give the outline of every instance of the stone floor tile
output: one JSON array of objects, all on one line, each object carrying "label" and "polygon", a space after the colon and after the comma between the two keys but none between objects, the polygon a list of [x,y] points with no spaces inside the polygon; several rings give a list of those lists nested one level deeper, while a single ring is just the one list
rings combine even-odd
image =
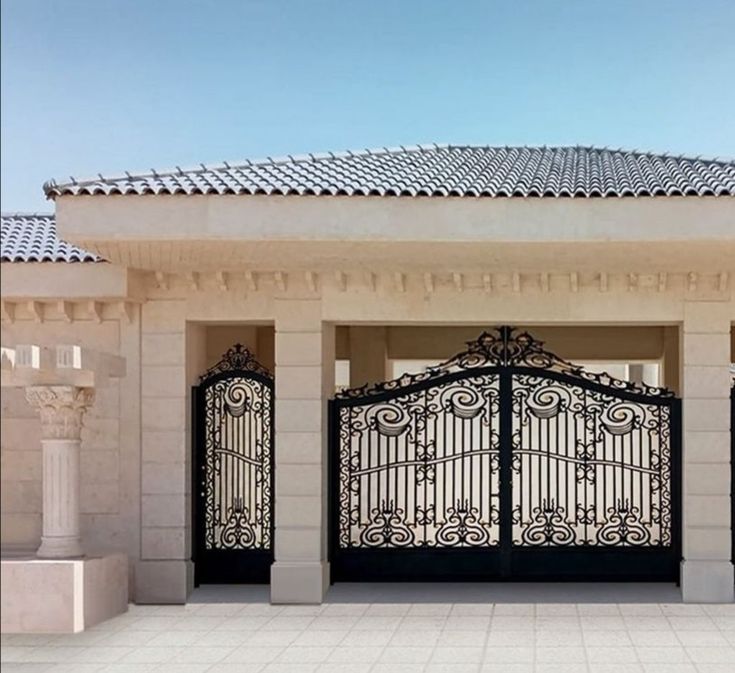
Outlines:
[{"label": "stone floor tile", "polygon": [[723,615],[712,615],[710,618],[715,625],[722,630],[735,631],[735,616]]},{"label": "stone floor tile", "polygon": [[663,615],[660,605],[656,604],[640,604],[632,603],[626,604],[618,604],[620,613],[624,616],[659,616]]},{"label": "stone floor tile", "polygon": [[642,631],[664,631],[672,629],[669,619],[662,615],[658,616],[650,616],[634,615],[632,616],[624,616],[623,621],[625,626],[628,630],[637,632]]},{"label": "stone floor tile", "polygon": [[693,664],[683,663],[645,663],[647,664],[642,664],[644,673],[697,673],[697,670]]},{"label": "stone floor tile", "polygon": [[493,603],[461,603],[453,605],[450,614],[453,616],[490,616],[493,614],[495,607]]},{"label": "stone floor tile", "polygon": [[283,607],[281,614],[283,616],[316,616],[322,613],[325,607],[324,605],[287,605]]},{"label": "stone floor tile", "polygon": [[352,628],[354,630],[368,630],[372,631],[379,630],[394,630],[398,627],[402,620],[402,616],[393,616],[385,615],[383,616],[364,616],[359,618]]},{"label": "stone floor tile", "polygon": [[494,605],[493,614],[495,616],[521,616],[536,615],[536,604],[524,604],[520,603],[516,604],[508,604],[498,603]]},{"label": "stone floor tile", "polygon": [[328,616],[320,615],[315,617],[309,626],[310,629],[319,630],[343,630],[352,628],[358,621],[362,617],[358,616],[351,616],[347,615],[341,616]]},{"label": "stone floor tile", "polygon": [[92,631],[89,630],[78,633],[57,635],[45,643],[51,646],[80,647],[90,646],[104,640],[110,636],[110,632],[100,631]]},{"label": "stone floor tile", "polygon": [[410,630],[414,631],[421,630],[434,631],[443,629],[447,618],[435,616],[406,616],[401,620],[399,628],[402,630]]},{"label": "stone floor tile", "polygon": [[272,662],[274,663],[267,664],[263,670],[263,673],[312,673],[317,670],[318,664],[312,663],[276,662]]},{"label": "stone floor tile", "polygon": [[643,669],[642,664],[634,663],[606,663],[597,662],[593,663],[588,663],[589,673],[643,673]]},{"label": "stone floor tile", "polygon": [[95,646],[97,647],[79,648],[74,648],[73,654],[68,657],[54,659],[58,662],[97,663],[113,663],[121,661],[127,656],[136,650],[129,647],[107,646]]},{"label": "stone floor tile", "polygon": [[533,619],[531,619],[527,616],[514,616],[498,615],[497,612],[492,615],[490,626],[491,630],[510,630],[514,631],[525,630],[535,630],[535,624]]},{"label": "stone floor tile", "polygon": [[[438,643],[440,637],[444,632],[437,630],[406,630],[400,628],[393,632],[388,632],[390,636],[389,642],[384,644],[393,646],[417,646],[432,647]],[[352,632],[347,640],[351,640],[352,637],[356,636],[361,632]]]},{"label": "stone floor tile", "polygon": [[634,647],[624,647],[620,646],[616,647],[591,646],[586,648],[588,662],[611,663],[633,663],[637,662],[636,653]]},{"label": "stone floor tile", "polygon": [[452,615],[447,618],[444,627],[445,630],[460,630],[464,631],[469,630],[486,630],[490,627],[491,616],[456,616]]},{"label": "stone floor tile", "polygon": [[624,630],[627,628],[626,623],[622,617],[618,616],[585,616],[580,621],[581,627],[583,631],[589,631],[598,630],[603,631]]},{"label": "stone floor tile", "polygon": [[732,664],[735,670],[735,648],[730,646],[724,647],[710,646],[704,647],[686,647],[686,652],[694,664],[717,663],[727,663]]},{"label": "stone floor tile", "polygon": [[176,672],[174,673],[205,673],[211,668],[211,662],[188,663],[176,662],[172,664],[167,663],[158,665],[151,670],[161,673],[165,671],[168,673]]},{"label": "stone floor tile", "polygon": [[506,647],[487,646],[483,654],[484,663],[489,664],[534,663],[535,658],[535,648],[526,646]]},{"label": "stone floor tile", "polygon": [[381,631],[359,630],[357,631],[351,631],[347,633],[339,644],[342,647],[381,647],[386,645],[401,632],[397,631],[391,631],[385,630]]},{"label": "stone floor tile", "polygon": [[685,630],[692,631],[700,631],[713,630],[718,628],[715,622],[709,617],[703,614],[698,616],[676,616],[668,617],[669,622],[675,631],[681,631]]},{"label": "stone floor tile", "polygon": [[480,668],[480,673],[533,673],[534,669],[534,663],[502,663],[484,662]]},{"label": "stone floor tile", "polygon": [[178,654],[186,652],[187,648],[176,646],[169,646],[167,647],[143,647],[132,650],[119,660],[122,663],[161,663],[173,661]]},{"label": "stone floor tile", "polygon": [[661,604],[660,607],[663,614],[667,616],[697,616],[705,614],[705,612],[702,605],[696,604],[677,603],[673,604]]},{"label": "stone floor tile", "polygon": [[424,673],[478,673],[480,669],[480,662],[447,663],[431,662],[424,668]]},{"label": "stone floor tile", "polygon": [[673,630],[665,631],[627,631],[628,635],[634,646],[643,647],[674,646],[678,646],[682,643]]},{"label": "stone floor tile", "polygon": [[[633,644],[630,636],[628,630],[614,630],[610,631],[600,630],[591,630],[583,632],[583,641],[586,646],[629,646]],[[670,632],[670,636],[674,637],[674,645],[676,641],[674,634]]]},{"label": "stone floor tile", "polygon": [[534,673],[587,673],[588,671],[587,665],[583,663],[536,663],[534,669]]},{"label": "stone floor tile", "polygon": [[706,604],[702,606],[704,612],[709,615],[714,616],[728,616],[732,617],[735,616],[735,603],[729,603],[725,604]]},{"label": "stone floor tile", "polygon": [[368,663],[342,662],[325,662],[317,666],[317,673],[369,673],[372,664]]},{"label": "stone floor tile", "polygon": [[[154,647],[177,646],[184,646],[193,644],[203,640],[210,632],[209,631],[171,631],[159,633],[155,633],[153,637],[146,644],[146,646]],[[207,642],[201,644],[210,644]]]},{"label": "stone floor tile", "polygon": [[348,663],[352,662],[367,663],[374,662],[378,660],[384,648],[381,646],[350,646],[348,647],[341,647],[333,648],[328,658],[328,662],[341,663]]},{"label": "stone floor tile", "polygon": [[484,647],[487,636],[487,631],[483,630],[446,630],[441,632],[438,638],[435,642],[438,647]]},{"label": "stone floor tile", "polygon": [[697,664],[696,667],[697,673],[732,673],[733,669],[733,662],[727,663],[711,663]]},{"label": "stone floor tile", "polygon": [[[134,630],[143,631],[168,631],[172,629],[175,623],[181,619],[180,617],[170,616],[160,616],[154,615],[152,616],[144,617],[137,619],[134,623]],[[109,622],[103,622],[101,626]],[[108,620],[111,622],[116,620]]]},{"label": "stone floor tile", "polygon": [[258,616],[273,617],[283,613],[284,606],[278,605],[271,605],[267,603],[253,603],[245,605],[239,615],[240,616]]},{"label": "stone floor tile", "polygon": [[[215,630],[206,633],[190,643],[194,646],[235,647],[246,644],[275,645],[288,645],[301,632],[281,632],[277,631],[269,632],[247,631],[225,631]],[[286,638],[287,634],[291,634],[291,641]],[[178,632],[185,634],[191,632]],[[254,642],[257,637],[258,642]]]},{"label": "stone floor tile", "polygon": [[10,662],[2,665],[2,669],[3,673],[46,673],[56,666],[50,663],[44,663],[38,662],[34,663],[24,662]]},{"label": "stone floor tile", "polygon": [[326,661],[334,648],[323,646],[320,647],[312,646],[301,647],[291,646],[284,650],[278,658],[277,662],[288,663],[298,663],[300,662],[308,664],[315,663],[321,663]]},{"label": "stone floor tile", "polygon": [[[488,633],[486,645],[491,646],[533,646],[539,635],[532,630],[524,630],[520,631],[512,630],[491,630]],[[554,633],[550,631],[546,631],[545,634]]]},{"label": "stone floor tile", "polygon": [[581,630],[581,622],[579,618],[575,616],[569,616],[561,615],[557,617],[546,616],[542,617],[536,617],[534,624],[536,631],[557,631],[561,629],[566,630]]},{"label": "stone floor tile", "polygon": [[175,667],[177,670],[182,663],[202,664],[206,663],[210,664],[220,662],[229,654],[234,651],[235,647],[209,646],[194,646],[186,648],[180,653],[174,657]]},{"label": "stone floor tile", "polygon": [[0,643],[3,648],[7,645],[14,646],[37,646],[49,644],[61,636],[58,634],[26,634],[4,633],[0,635]]},{"label": "stone floor tile", "polygon": [[589,615],[594,616],[619,616],[621,613],[619,605],[614,603],[598,603],[600,604],[591,603],[589,604],[581,604],[577,605],[579,616],[585,616]]},{"label": "stone floor tile", "polygon": [[388,646],[380,653],[379,661],[383,663],[428,663],[432,654],[432,648],[424,647],[396,647]]},{"label": "stone floor tile", "polygon": [[267,646],[258,646],[246,644],[235,649],[223,660],[227,663],[269,663],[273,661],[282,653],[285,648],[276,646],[269,647]]},{"label": "stone floor tile", "polygon": [[577,605],[573,603],[561,603],[557,604],[549,603],[545,604],[541,603],[536,605],[536,615],[540,617],[557,616],[575,616],[579,614]]},{"label": "stone floor tile", "polygon": [[433,651],[431,655],[430,662],[443,663],[478,663],[482,661],[483,655],[483,647],[463,647],[437,646]]},{"label": "stone floor tile", "polygon": [[368,604],[329,604],[325,608],[320,615],[325,616],[336,617],[341,616],[361,616],[365,614],[369,606]]},{"label": "stone floor tile", "polygon": [[712,645],[719,646],[727,646],[730,644],[728,640],[722,632],[718,630],[710,630],[706,631],[678,631],[674,633],[681,643],[686,646],[708,646]]},{"label": "stone floor tile", "polygon": [[262,673],[262,672],[266,665],[265,663],[247,662],[234,663],[228,662],[220,662],[211,666],[207,669],[207,673]]},{"label": "stone floor tile", "polygon": [[94,645],[139,647],[147,644],[160,633],[156,631],[139,631],[127,630],[112,632],[104,632],[105,638],[99,642]]},{"label": "stone floor tile", "polygon": [[537,646],[535,649],[535,659],[536,663],[554,663],[558,662],[581,663],[586,660],[586,650],[582,647],[541,647]]},{"label": "stone floor tile", "polygon": [[411,605],[409,610],[405,614],[413,616],[448,616],[453,610],[455,604],[447,603],[420,603]]},{"label": "stone floor tile", "polygon": [[222,603],[218,604],[201,604],[195,614],[198,616],[205,616],[228,617],[235,616],[243,612],[247,604],[237,603]]},{"label": "stone floor tile", "polygon": [[29,646],[3,645],[0,651],[0,662],[4,663],[14,663],[26,661],[28,656],[34,649],[33,647]]},{"label": "stone floor tile", "polygon": [[289,631],[298,630],[302,630],[306,628],[314,621],[315,617],[311,616],[287,616],[279,615],[267,621],[261,628],[263,631],[284,630]]},{"label": "stone floor tile", "polygon": [[370,669],[371,673],[423,673],[425,670],[425,665],[421,663],[400,663],[392,662],[390,663],[377,663]]},{"label": "stone floor tile", "polygon": [[221,616],[200,616],[199,613],[187,616],[176,621],[171,628],[172,631],[211,631],[223,623],[226,618]]},{"label": "stone floor tile", "polygon": [[635,651],[640,662],[645,663],[689,663],[689,659],[683,647],[660,646],[656,647],[636,647]]},{"label": "stone floor tile", "polygon": [[548,630],[540,630],[535,633],[535,642],[536,646],[555,647],[582,646],[584,642],[582,630]]},{"label": "stone floor tile", "polygon": [[[61,663],[51,664],[46,670],[50,673],[98,673],[120,665],[116,663],[110,664],[89,663],[83,664],[69,662],[71,663]],[[146,671],[145,667],[142,669],[138,669],[138,671]],[[5,667],[1,670],[5,671]]]},{"label": "stone floor tile", "polygon": [[371,617],[376,616],[402,616],[409,613],[413,606],[409,603],[404,604],[400,603],[390,604],[392,603],[376,603],[368,606],[368,608],[364,614]]},{"label": "stone floor tile", "polygon": [[327,630],[315,630],[309,629],[298,634],[297,638],[294,639],[291,644],[296,647],[317,646],[337,646],[347,635],[349,631]]}]

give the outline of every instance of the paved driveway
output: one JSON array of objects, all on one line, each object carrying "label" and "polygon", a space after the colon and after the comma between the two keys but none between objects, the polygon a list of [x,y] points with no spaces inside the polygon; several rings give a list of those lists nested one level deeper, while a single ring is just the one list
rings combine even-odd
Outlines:
[{"label": "paved driveway", "polygon": [[79,635],[46,636],[8,635],[2,636],[2,673],[17,671],[67,671],[71,673],[141,671],[232,673],[322,672],[375,673],[476,673],[580,673],[733,673],[735,669],[735,605],[571,603],[332,603],[319,606],[272,606],[262,603],[195,603],[184,606],[131,606],[128,613]]}]

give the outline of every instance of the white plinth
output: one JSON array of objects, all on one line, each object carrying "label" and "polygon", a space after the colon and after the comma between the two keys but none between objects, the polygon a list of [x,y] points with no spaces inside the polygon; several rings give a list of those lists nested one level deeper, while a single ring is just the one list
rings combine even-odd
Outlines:
[{"label": "white plinth", "polygon": [[50,560],[34,558],[16,559],[2,559],[0,580],[2,587],[0,632],[5,633],[71,633],[83,630],[126,611],[128,604],[128,563],[125,554],[113,554],[104,556],[79,559]]}]

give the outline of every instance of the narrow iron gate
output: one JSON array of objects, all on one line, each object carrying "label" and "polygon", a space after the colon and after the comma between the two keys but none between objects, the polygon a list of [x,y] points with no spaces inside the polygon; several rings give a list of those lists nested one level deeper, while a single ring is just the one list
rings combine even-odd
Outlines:
[{"label": "narrow iron gate", "polygon": [[221,361],[202,376],[199,385],[193,388],[193,408],[195,453],[194,478],[194,558],[196,583],[264,583],[269,581],[270,566],[273,560],[273,379],[269,371],[259,364],[247,348],[237,344],[225,353]]},{"label": "narrow iron gate", "polygon": [[330,552],[333,581],[526,579],[561,580],[677,580],[680,552],[680,401],[669,391],[586,371],[549,353],[531,335],[504,326],[468,343],[467,350],[426,372],[339,393],[330,406],[331,506]]}]

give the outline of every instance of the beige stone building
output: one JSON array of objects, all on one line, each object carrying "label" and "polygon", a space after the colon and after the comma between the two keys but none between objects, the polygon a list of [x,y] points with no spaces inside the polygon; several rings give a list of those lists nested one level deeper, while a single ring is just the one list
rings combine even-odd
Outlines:
[{"label": "beige stone building", "polygon": [[[185,602],[195,582],[269,581],[273,602],[319,603],[332,581],[390,579],[602,579],[679,581],[686,601],[733,601],[731,498],[731,365],[735,350],[735,163],[590,148],[495,148],[434,146],[299,157],[45,184],[54,216],[3,216],[2,338],[9,379],[2,396],[2,522],[3,576],[40,546],[50,558],[95,557],[127,556],[130,598],[138,603]],[[82,431],[62,445],[48,438],[61,413]],[[37,387],[59,386],[76,401],[32,397]],[[20,376],[35,369],[52,378]],[[69,379],[68,368],[89,374]]]}]

